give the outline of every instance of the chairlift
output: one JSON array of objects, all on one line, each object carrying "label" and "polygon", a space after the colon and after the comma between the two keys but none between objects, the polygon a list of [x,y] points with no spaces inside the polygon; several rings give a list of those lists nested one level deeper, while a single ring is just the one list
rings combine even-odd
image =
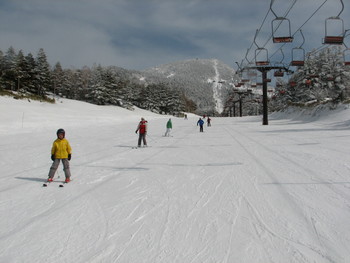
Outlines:
[{"label": "chairlift", "polygon": [[325,20],[325,33],[324,44],[341,45],[343,44],[345,31],[344,30],[344,21],[340,18],[340,14],[343,12],[344,8],[343,0],[340,0],[341,4],[342,4],[342,8],[340,12],[337,16],[330,17]]},{"label": "chairlift", "polygon": [[273,19],[271,23],[272,29],[273,43],[289,43],[293,41],[293,38],[291,34],[291,29],[290,20],[284,17],[280,17],[276,14],[272,8],[272,7],[274,0],[271,0],[270,5],[270,9],[273,14],[274,14],[275,18],[276,19]]},{"label": "chairlift", "polygon": [[298,47],[293,48],[292,51],[292,57],[291,66],[304,66],[305,56],[305,51],[302,47],[303,43],[304,45],[305,40],[304,36],[301,30],[299,30],[303,38],[303,40],[302,44]]},{"label": "chairlift", "polygon": [[312,82],[311,79],[306,79],[305,82],[306,85],[309,86],[313,83]]},{"label": "chairlift", "polygon": [[293,48],[292,51],[292,57],[291,66],[304,66],[305,62],[305,50],[302,48]]},{"label": "chairlift", "polygon": [[344,22],[341,18],[337,17],[331,17],[326,19],[325,24],[325,33],[324,44],[341,45],[343,44],[344,38]]},{"label": "chairlift", "polygon": [[259,47],[256,42],[256,38],[259,31],[257,28],[254,38],[254,42],[257,47],[257,49],[255,51],[255,62],[256,66],[265,66],[269,65],[268,54],[268,53],[267,49]]},{"label": "chairlift", "polygon": [[283,77],[284,76],[284,72],[280,69],[278,71],[277,69],[274,73],[274,77]]},{"label": "chairlift", "polygon": [[309,73],[308,78],[312,79],[319,78],[319,75],[317,74],[310,74]]},{"label": "chairlift", "polygon": [[268,54],[268,53],[267,49],[263,48],[257,48],[255,51],[255,60],[256,66],[265,66],[269,65]]},{"label": "chairlift", "polygon": [[296,87],[297,85],[298,84],[294,81],[290,81],[289,83],[290,87]]},{"label": "chairlift", "polygon": [[350,48],[346,48],[343,52],[344,61],[344,65],[349,66],[350,64]]},{"label": "chairlift", "polygon": [[[293,42],[293,38],[291,35],[291,31],[290,20],[286,18],[282,17],[277,17],[273,20],[272,21],[272,27],[273,43],[289,43]],[[282,34],[282,32],[287,32],[287,34]]]},{"label": "chairlift", "polygon": [[284,70],[281,69],[284,68],[283,59],[284,61],[284,54],[282,49],[280,49],[281,53],[282,53],[282,57],[280,61],[281,62],[276,63],[276,65],[275,66],[280,69],[274,71],[274,77],[283,77],[284,75]]},{"label": "chairlift", "polygon": [[241,81],[245,83],[250,81],[248,73],[248,70],[245,68],[244,68],[242,73],[242,77]]}]

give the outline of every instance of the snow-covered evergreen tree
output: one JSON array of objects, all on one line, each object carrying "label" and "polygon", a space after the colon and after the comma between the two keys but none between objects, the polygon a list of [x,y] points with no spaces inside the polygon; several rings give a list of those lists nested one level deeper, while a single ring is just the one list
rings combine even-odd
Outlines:
[{"label": "snow-covered evergreen tree", "polygon": [[53,87],[51,84],[52,82],[50,66],[47,60],[47,57],[43,49],[44,48],[40,48],[36,58],[35,73],[36,71],[36,84],[38,95],[43,96],[45,95],[47,90],[49,90],[53,93]]}]

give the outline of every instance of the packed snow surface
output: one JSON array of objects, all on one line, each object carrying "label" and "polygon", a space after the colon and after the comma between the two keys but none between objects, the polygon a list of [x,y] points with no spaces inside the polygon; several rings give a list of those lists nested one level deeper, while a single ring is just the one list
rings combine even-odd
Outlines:
[{"label": "packed snow surface", "polygon": [[[84,263],[88,262],[171,263],[244,263],[323,262],[350,263],[350,109],[346,106],[335,111],[323,110],[298,115],[296,111],[271,115],[267,126],[261,125],[261,117],[223,118],[212,118],[212,127],[205,127],[202,134],[196,124],[198,116],[189,115],[189,119],[158,115],[138,109],[132,111],[110,106],[97,106],[69,100],[61,100],[55,104],[51,104],[0,97],[0,262],[9,263],[17,262]],[[64,128],[73,150],[71,163],[72,182],[62,188],[57,187],[64,177],[61,164],[53,183],[46,188],[42,187],[51,165],[50,150],[58,128]],[[149,121],[148,148],[133,149],[137,142],[136,126],[142,116]],[[173,122],[172,137],[163,137],[169,117]]]}]

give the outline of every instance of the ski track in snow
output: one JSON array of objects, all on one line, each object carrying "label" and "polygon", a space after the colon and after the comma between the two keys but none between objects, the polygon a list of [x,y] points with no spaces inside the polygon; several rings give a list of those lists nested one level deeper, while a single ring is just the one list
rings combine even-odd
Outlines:
[{"label": "ski track in snow", "polygon": [[[50,130],[38,131],[28,141],[28,134],[0,134],[5,146],[1,148],[0,209],[2,216],[0,220],[0,262],[93,262],[207,263],[220,262],[232,263],[289,262],[346,263],[350,257],[350,226],[347,222],[350,214],[348,150],[350,145],[348,138],[348,129],[331,128],[322,122],[296,124],[285,120],[270,120],[270,126],[262,126],[259,117],[237,118],[213,118],[212,127],[205,127],[204,133],[199,133],[195,117],[185,120],[172,117],[174,128],[172,132],[173,137],[162,137],[168,117],[149,118],[148,148],[132,149],[137,139],[134,130],[137,123],[126,122],[121,125],[107,122],[96,126],[66,128],[66,135],[74,149],[71,164],[73,181],[64,188],[59,188],[55,182],[46,188],[41,187],[50,166],[49,153],[55,131]],[[64,176],[61,165],[58,171],[61,181]]]}]

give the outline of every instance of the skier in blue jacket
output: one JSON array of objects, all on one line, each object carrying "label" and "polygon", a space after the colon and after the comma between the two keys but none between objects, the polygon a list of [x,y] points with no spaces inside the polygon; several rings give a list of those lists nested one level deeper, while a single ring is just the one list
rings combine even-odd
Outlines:
[{"label": "skier in blue jacket", "polygon": [[200,128],[200,132],[203,132],[203,128],[204,122],[200,117],[197,123],[197,127],[199,124]]}]

